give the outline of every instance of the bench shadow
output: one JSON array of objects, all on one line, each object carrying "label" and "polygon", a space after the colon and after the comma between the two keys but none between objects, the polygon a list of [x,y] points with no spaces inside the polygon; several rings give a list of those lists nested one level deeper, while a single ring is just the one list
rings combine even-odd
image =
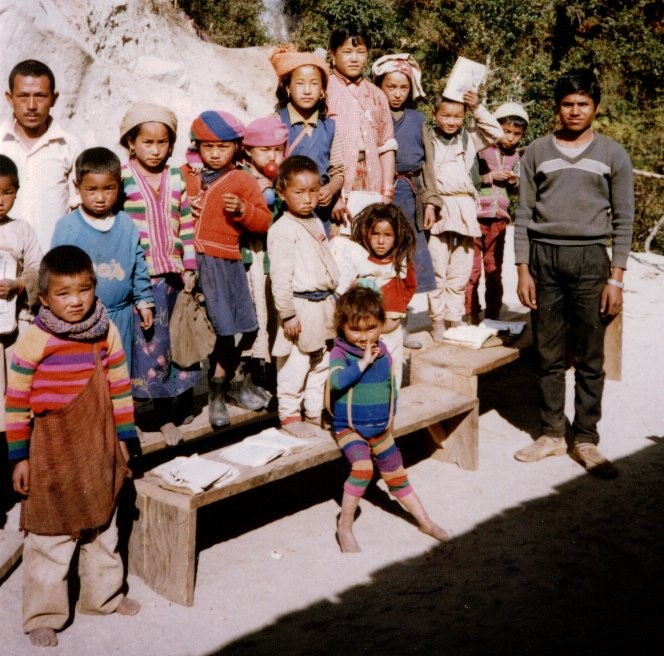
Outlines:
[{"label": "bench shadow", "polygon": [[455,539],[453,550],[441,544],[425,554],[375,571],[370,582],[350,588],[333,600],[324,599],[301,610],[282,616],[273,624],[210,652],[206,656],[233,656],[287,653],[291,655],[369,654],[504,655],[592,654],[606,652],[649,653],[664,637],[660,614],[664,603],[664,526],[661,509],[664,502],[664,437],[650,437],[653,445],[617,462],[621,473],[617,481],[601,481],[585,474],[558,486],[553,494],[511,507]]}]

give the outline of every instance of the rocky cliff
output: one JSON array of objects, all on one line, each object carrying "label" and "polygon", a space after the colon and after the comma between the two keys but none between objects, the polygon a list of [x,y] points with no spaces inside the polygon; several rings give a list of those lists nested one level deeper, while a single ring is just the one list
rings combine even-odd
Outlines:
[{"label": "rocky cliff", "polygon": [[[268,61],[266,48],[226,49],[207,42],[198,37],[189,19],[168,0],[94,0],[0,0],[0,41],[3,53],[0,62],[0,84],[6,85],[10,68],[23,59],[34,58],[45,62],[53,69],[60,96],[53,113],[66,127],[80,136],[85,145],[102,145],[114,149],[124,160],[125,154],[118,144],[118,125],[127,107],[135,101],[145,100],[169,106],[179,118],[178,138],[172,164],[181,164],[188,141],[189,126],[194,117],[205,109],[225,109],[244,121],[271,113],[274,100],[275,76]],[[5,105],[2,116],[7,116],[9,111]]]}]

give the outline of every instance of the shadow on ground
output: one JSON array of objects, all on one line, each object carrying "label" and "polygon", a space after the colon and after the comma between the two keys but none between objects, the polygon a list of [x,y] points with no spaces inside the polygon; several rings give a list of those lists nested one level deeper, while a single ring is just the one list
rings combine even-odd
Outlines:
[{"label": "shadow on ground", "polygon": [[[349,589],[334,602],[325,600],[300,611],[281,617],[276,623],[208,654],[217,655],[408,654],[464,655],[581,654],[617,653],[621,649],[631,654],[656,653],[664,635],[660,616],[664,603],[664,527],[661,516],[664,505],[664,437],[650,437],[653,445],[619,462],[621,477],[608,483],[585,475],[559,486],[554,494],[513,507],[457,537],[452,550],[442,545],[426,554],[376,571],[370,583]],[[243,515],[241,503],[234,509],[224,508],[225,525],[240,533],[248,527],[245,508],[245,527],[232,526]],[[321,498],[330,498],[331,481],[318,487]],[[281,498],[278,506],[282,509],[293,506]],[[304,478],[299,484],[310,485],[312,480]],[[316,501],[307,495],[307,506]],[[213,540],[230,536],[217,534]],[[319,475],[315,481],[330,479]]]}]

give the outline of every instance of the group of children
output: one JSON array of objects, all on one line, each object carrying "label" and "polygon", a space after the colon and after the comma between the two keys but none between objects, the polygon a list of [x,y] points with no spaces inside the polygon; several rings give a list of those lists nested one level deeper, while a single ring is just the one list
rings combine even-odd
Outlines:
[{"label": "group of children", "polygon": [[[28,225],[8,218],[20,184],[13,162],[0,155],[0,239],[16,264],[14,274],[0,281],[0,299],[17,301],[17,318],[26,325],[2,337],[2,348],[12,359],[7,381],[2,379],[7,411],[6,432],[15,490],[26,496],[20,524],[26,532],[25,628],[35,644],[52,645],[68,614],[65,576],[50,565],[55,559],[70,564],[73,540],[80,540],[83,570],[109,566],[114,573],[100,581],[82,575],[79,609],[90,612],[136,612],[139,606],[122,594],[122,565],[114,546],[114,505],[127,468],[126,440],[136,437],[132,399],[151,399],[167,445],[182,440],[180,426],[192,419],[193,389],[203,376],[202,366],[182,367],[171,359],[169,323],[178,294],[200,289],[217,340],[209,359],[209,417],[213,428],[230,424],[227,401],[251,409],[266,407],[272,395],[250,375],[273,357],[276,364],[276,394],[280,426],[298,437],[308,437],[326,424],[326,407],[337,443],[351,463],[336,535],[343,552],[360,550],[351,530],[357,505],[372,476],[374,460],[390,491],[413,515],[423,531],[442,541],[450,536],[430,519],[411,487],[390,431],[400,384],[404,346],[421,347],[403,328],[413,294],[427,292],[435,342],[442,341],[446,328],[480,312],[476,289],[482,262],[487,275],[487,316],[497,318],[501,302],[500,271],[509,198],[518,181],[518,144],[529,119],[523,107],[510,102],[492,116],[470,89],[460,103],[441,96],[434,101],[434,131],[414,105],[423,94],[417,62],[408,54],[385,55],[374,64],[375,85],[363,77],[371,42],[363,28],[348,24],[334,31],[330,40],[331,68],[322,56],[288,47],[276,49],[270,59],[278,78],[276,114],[245,125],[226,111],[204,111],[191,124],[191,148],[181,169],[170,165],[178,124],[172,110],[149,102],[133,105],[121,120],[119,141],[128,154],[125,165],[108,148],[87,148],[75,160],[75,183],[81,205],[56,223],[50,250],[43,256]],[[85,426],[95,437],[81,445],[66,440]],[[87,463],[73,481],[66,471],[73,460]],[[89,509],[80,503],[81,485],[95,498]],[[65,481],[57,500],[47,490],[59,480]],[[467,111],[473,114],[474,128],[464,126]],[[33,319],[29,311],[38,296],[40,306]]]}]

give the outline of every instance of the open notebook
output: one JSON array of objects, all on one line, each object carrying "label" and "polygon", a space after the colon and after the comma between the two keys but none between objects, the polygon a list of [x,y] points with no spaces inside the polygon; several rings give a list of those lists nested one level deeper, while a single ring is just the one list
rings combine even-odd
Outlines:
[{"label": "open notebook", "polygon": [[222,458],[236,464],[251,466],[264,466],[269,462],[281,456],[299,452],[312,446],[311,440],[294,437],[276,428],[268,428],[254,435],[249,436],[240,442],[221,449],[217,454]]}]

